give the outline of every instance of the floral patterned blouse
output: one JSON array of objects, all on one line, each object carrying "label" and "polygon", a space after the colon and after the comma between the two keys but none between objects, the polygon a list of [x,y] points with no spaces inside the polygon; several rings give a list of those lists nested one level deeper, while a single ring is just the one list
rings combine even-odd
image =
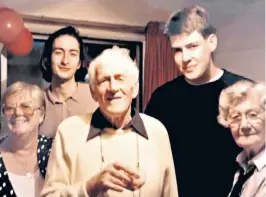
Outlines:
[{"label": "floral patterned blouse", "polygon": [[[42,176],[44,179],[46,172],[46,170],[51,149],[53,139],[48,137],[39,135],[38,138],[38,143],[37,156],[39,169]],[[1,153],[0,154],[0,197],[16,197],[16,195],[8,176]]]}]

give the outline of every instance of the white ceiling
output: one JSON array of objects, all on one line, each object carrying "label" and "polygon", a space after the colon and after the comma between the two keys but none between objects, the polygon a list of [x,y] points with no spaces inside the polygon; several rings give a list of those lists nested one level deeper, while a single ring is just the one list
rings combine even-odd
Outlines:
[{"label": "white ceiling", "polygon": [[0,4],[3,4],[16,10],[23,13],[30,14],[47,16],[65,18],[79,19],[91,21],[97,20],[101,22],[123,23],[127,23],[129,22],[134,25],[146,25],[147,22],[151,20],[165,20],[170,13],[187,5],[198,4],[202,5],[209,9],[211,16],[211,18],[218,26],[230,23],[244,14],[248,12],[253,15],[262,15],[265,11],[264,0],[0,0]]},{"label": "white ceiling", "polygon": [[144,26],[150,21],[165,21],[172,12],[188,5],[197,4],[204,6],[209,10],[211,23],[218,29],[218,36],[224,41],[219,43],[220,48],[227,51],[241,50],[245,50],[257,48],[264,48],[265,24],[265,4],[264,0],[0,0],[0,4],[10,7],[21,13],[40,16],[46,16],[60,18],[93,21],[108,23],[133,25]]},{"label": "white ceiling", "polygon": [[264,73],[265,73],[265,17],[265,4],[264,0],[0,0],[0,4],[10,7],[21,13],[39,16],[43,16],[67,19],[87,21],[94,21],[108,23],[144,26],[150,21],[166,21],[170,13],[183,7],[188,5],[197,4],[204,6],[209,10],[211,23],[218,29],[218,37],[219,47],[215,57],[217,63],[223,67],[254,79],[265,79]]},{"label": "white ceiling", "polygon": [[147,1],[143,0],[0,0],[0,2],[4,2],[8,6],[15,9],[20,12],[27,14],[55,17],[68,19],[72,19],[92,21],[121,24],[125,24],[138,25],[145,26],[148,21],[152,20],[164,20],[168,17],[168,12],[158,8],[154,8],[149,5]]}]

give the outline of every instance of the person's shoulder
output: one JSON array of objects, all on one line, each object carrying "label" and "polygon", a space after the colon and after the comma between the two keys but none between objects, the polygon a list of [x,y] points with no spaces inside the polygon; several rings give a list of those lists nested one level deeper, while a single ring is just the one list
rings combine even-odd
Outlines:
[{"label": "person's shoulder", "polygon": [[147,130],[148,135],[153,134],[160,133],[164,135],[167,134],[166,128],[165,127],[161,121],[149,115],[143,113],[139,113],[142,120],[145,126],[145,127]]},{"label": "person's shoulder", "polygon": [[59,124],[59,128],[67,128],[77,126],[81,126],[89,124],[92,116],[92,114],[84,114],[80,115],[74,115],[69,117],[65,119]]},{"label": "person's shoulder", "polygon": [[179,76],[175,78],[156,88],[154,91],[155,95],[157,92],[157,94],[161,93],[164,94],[170,92],[174,91],[172,90],[177,90],[179,86],[180,87],[183,83],[184,85],[185,80],[183,75],[181,76]]},{"label": "person's shoulder", "polygon": [[77,132],[75,131],[79,131],[80,134],[83,131],[87,131],[89,127],[92,115],[91,113],[87,114],[77,115],[71,116],[63,120],[59,125],[57,131],[61,136],[65,136],[72,135],[72,134],[77,135]]},{"label": "person's shoulder", "polygon": [[85,105],[85,106],[84,110],[88,112],[86,113],[91,113],[95,111],[95,109],[99,106],[98,102],[96,102],[93,98],[91,93],[90,86],[88,83],[80,82],[78,82],[78,86],[77,97],[79,97],[78,99],[81,103]]},{"label": "person's shoulder", "polygon": [[50,154],[48,153],[52,150],[51,149],[53,142],[53,138],[51,137],[46,136],[42,135],[38,135],[38,148],[37,152],[38,156],[40,154]]},{"label": "person's shoulder", "polygon": [[38,144],[49,144],[54,140],[52,139],[54,138],[50,137],[44,135],[40,135],[39,133],[38,138]]},{"label": "person's shoulder", "polygon": [[83,101],[83,102],[87,100],[88,98],[91,99],[92,99],[91,93],[90,91],[90,87],[88,83],[82,82],[77,82],[78,86],[77,85],[78,89],[76,93],[78,97],[82,97],[78,99],[82,101]]},{"label": "person's shoulder", "polygon": [[46,105],[50,105],[50,103],[52,103],[51,93],[50,90],[50,86],[46,87],[44,87],[42,88],[44,97],[45,99]]},{"label": "person's shoulder", "polygon": [[156,124],[161,124],[161,122],[157,119],[151,116],[144,113],[139,113],[140,116],[143,122],[146,122]]},{"label": "person's shoulder", "polygon": [[47,156],[47,155],[49,156],[52,146],[53,142],[53,138],[51,137],[46,136],[42,135],[38,135],[38,147],[37,151],[38,159],[42,158],[42,156]]},{"label": "person's shoulder", "polygon": [[37,156],[39,169],[42,176],[45,177],[46,171],[46,169],[48,162],[52,147],[53,142],[53,138],[42,135],[38,135],[38,141]]},{"label": "person's shoulder", "polygon": [[89,86],[89,84],[84,82],[77,82],[78,86],[78,88],[84,90],[88,90]]},{"label": "person's shoulder", "polygon": [[45,86],[47,87],[42,87],[41,89],[45,95],[46,97],[47,95],[50,90],[50,86]]},{"label": "person's shoulder", "polygon": [[228,86],[232,85],[238,81],[243,80],[254,81],[244,76],[234,73],[224,69],[224,73],[222,79],[225,85]]},{"label": "person's shoulder", "polygon": [[178,96],[181,90],[181,93],[184,89],[185,85],[185,81],[184,76],[179,76],[174,79],[170,81],[169,81],[162,85],[156,88],[152,93],[146,107],[145,112],[145,113],[153,116],[158,117],[157,115],[162,112],[164,113],[168,110],[162,109],[165,108],[167,105],[167,107],[171,107],[172,102],[177,102],[172,99],[177,97],[176,96],[177,94]]}]

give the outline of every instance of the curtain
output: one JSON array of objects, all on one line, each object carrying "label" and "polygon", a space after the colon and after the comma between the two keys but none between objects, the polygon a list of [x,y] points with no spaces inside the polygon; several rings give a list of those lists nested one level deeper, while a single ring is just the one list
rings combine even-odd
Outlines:
[{"label": "curtain", "polygon": [[163,34],[162,23],[158,22],[149,22],[146,27],[145,51],[144,72],[143,100],[143,106],[144,110],[150,98],[152,93],[156,88],[173,79],[179,75],[179,71],[175,65],[174,58],[174,54],[170,44],[170,42],[167,36]]}]

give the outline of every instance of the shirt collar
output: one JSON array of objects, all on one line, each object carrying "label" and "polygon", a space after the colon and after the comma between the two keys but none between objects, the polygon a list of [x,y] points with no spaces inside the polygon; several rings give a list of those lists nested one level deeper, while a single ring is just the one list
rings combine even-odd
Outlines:
[{"label": "shirt collar", "polygon": [[266,166],[266,153],[264,148],[262,151],[261,151],[255,156],[250,160],[248,160],[244,151],[243,151],[237,156],[236,160],[243,169],[246,170],[248,169],[250,165],[255,165],[259,172],[262,168]]},{"label": "shirt collar", "polygon": [[[87,139],[87,141],[95,137],[100,134],[103,130],[105,128],[114,128],[114,126],[104,117],[99,108],[93,113],[91,123],[88,136]],[[134,109],[131,110],[131,114],[132,120],[122,129],[126,129],[131,127],[139,134],[147,139],[148,139],[147,131],[146,130],[143,122],[140,116],[139,112]]]},{"label": "shirt collar", "polygon": [[[77,83],[77,87],[74,93],[68,98],[66,100],[70,99],[70,98],[77,102],[79,102],[79,98],[82,97],[82,87],[81,89],[79,83]],[[46,90],[47,98],[54,104],[58,103],[62,103],[63,102],[59,101],[52,95],[51,90],[51,86],[49,86]],[[89,92],[89,89],[88,90]]]}]

